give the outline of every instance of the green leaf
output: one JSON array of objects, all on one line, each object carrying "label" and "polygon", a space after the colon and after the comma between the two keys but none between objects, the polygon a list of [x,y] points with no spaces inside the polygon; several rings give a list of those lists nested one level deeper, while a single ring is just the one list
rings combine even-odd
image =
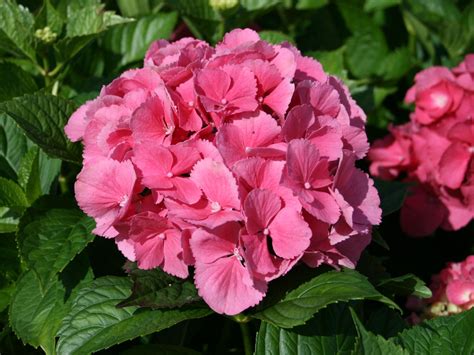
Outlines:
[{"label": "green leaf", "polygon": [[120,10],[121,14],[128,17],[140,17],[145,15],[150,14],[151,10],[150,4],[150,0],[136,0],[132,1],[128,0],[117,0],[117,4]]},{"label": "green leaf", "polygon": [[145,345],[139,345],[131,347],[125,350],[120,352],[120,355],[158,355],[156,354],[165,355],[200,355],[201,353],[189,348],[181,347],[183,346],[160,344],[147,344]]},{"label": "green leaf", "polygon": [[395,303],[378,292],[369,282],[366,277],[353,270],[345,269],[342,271],[333,271],[322,274],[303,284],[288,293],[277,303],[253,315],[254,317],[268,322],[283,328],[289,328],[303,324],[312,317],[313,314],[333,303],[364,299],[378,301],[398,309],[398,307]]},{"label": "green leaf", "polygon": [[281,0],[240,0],[240,3],[242,7],[249,11],[263,10],[268,9],[282,2]]},{"label": "green leaf", "polygon": [[394,310],[384,306],[380,306],[375,310],[371,310],[365,323],[366,329],[374,333],[382,336],[386,338],[396,336],[400,332],[407,328],[408,326],[407,322],[403,319],[399,312],[394,311]]},{"label": "green leaf", "polygon": [[116,54],[120,55],[120,65],[123,66],[136,61],[142,61],[145,54],[148,48],[153,41],[160,39],[168,39],[177,23],[177,12],[171,12],[169,13],[160,13],[153,15],[143,17],[134,22],[114,27],[106,33],[103,39],[104,48]]},{"label": "green leaf", "polygon": [[33,146],[22,159],[20,167],[18,171],[18,182],[25,192],[28,200],[30,204],[35,201],[38,197],[42,195],[42,191],[39,167],[39,150],[37,146]]},{"label": "green leaf", "polygon": [[64,21],[61,15],[55,8],[51,3],[50,0],[44,0],[43,5],[39,13],[36,17],[35,24],[37,29],[43,28],[47,26],[51,29],[51,31],[55,33],[59,36],[61,33],[64,25]]},{"label": "green leaf", "polygon": [[298,0],[297,4],[296,5],[296,9],[300,10],[313,9],[317,9],[324,6],[328,4],[330,2],[327,0]]},{"label": "green leaf", "polygon": [[392,294],[403,296],[408,296],[413,295],[422,298],[430,298],[432,294],[431,290],[427,287],[423,281],[416,276],[412,274],[408,274],[393,278],[381,280],[377,286],[382,292]]},{"label": "green leaf", "polygon": [[39,279],[45,281],[51,279],[57,273],[63,270],[74,257],[94,238],[91,232],[94,226],[93,220],[86,216],[81,211],[74,209],[52,209],[43,211],[39,211],[34,205],[33,208],[29,209],[21,220],[18,235],[18,240],[20,253],[28,268],[32,269],[36,272]]},{"label": "green leaf", "polygon": [[20,96],[27,93],[33,93],[38,89],[36,84],[34,80],[30,74],[26,72],[18,66],[8,63],[0,63],[0,76],[2,79],[0,86],[0,102],[12,99],[13,97]]},{"label": "green leaf", "polygon": [[58,334],[59,338],[57,349],[57,354],[69,354],[73,353],[84,354],[95,352],[134,338],[153,333],[172,326],[184,320],[204,317],[212,313],[209,309],[197,308],[192,308],[162,311],[137,309],[137,307],[117,308],[116,304],[130,296],[131,281],[126,278],[109,276],[96,279],[77,293],[70,312],[65,318]]},{"label": "green leaf", "polygon": [[7,309],[10,303],[12,295],[13,295],[15,289],[15,285],[13,284],[8,285],[8,286],[0,288],[0,313]]},{"label": "green leaf", "polygon": [[33,34],[34,28],[34,20],[33,16],[26,7],[17,4],[11,0],[4,0],[0,2],[0,47],[16,54],[24,55],[34,61],[35,61],[34,40]]},{"label": "green leaf", "polygon": [[355,355],[384,355],[388,354],[393,355],[409,355],[409,353],[399,346],[391,341],[387,340],[380,336],[374,334],[366,330],[362,324],[353,310],[351,309],[352,316],[359,336],[357,339],[353,353]]},{"label": "green leaf", "polygon": [[12,118],[0,111],[0,174],[1,176],[15,180],[17,179],[17,171],[20,165],[21,159],[28,149],[27,144],[27,140],[22,131]]},{"label": "green leaf", "polygon": [[359,78],[365,78],[374,75],[378,72],[380,66],[388,52],[388,48],[382,31],[375,29],[355,33],[346,43],[345,57],[348,67],[353,75]]},{"label": "green leaf", "polygon": [[213,9],[210,5],[209,0],[168,0],[165,2],[178,11],[181,15],[190,16],[197,19],[215,21],[221,21],[221,17],[219,13]]},{"label": "green leaf", "polygon": [[460,20],[461,14],[455,3],[451,0],[408,0],[407,2],[412,11],[414,15],[424,22],[438,26],[442,23],[455,23]]},{"label": "green leaf", "polygon": [[427,355],[432,354],[474,354],[474,339],[472,331],[474,328],[474,308],[456,315],[436,318],[432,320],[426,321],[399,334],[395,340],[407,350],[411,354]]},{"label": "green leaf", "polygon": [[10,323],[14,331],[24,342],[36,347],[41,346],[47,354],[53,354],[55,343],[55,336],[61,324],[61,321],[64,315],[64,304],[65,290],[63,286],[59,281],[57,277],[52,279],[45,283],[42,283],[39,277],[33,270],[29,270],[19,279],[15,291],[10,308]]},{"label": "green leaf", "polygon": [[13,181],[0,177],[0,207],[28,207],[29,205],[27,198],[21,187]]},{"label": "green leaf", "polygon": [[293,38],[291,36],[279,31],[262,31],[258,33],[260,34],[261,39],[273,44],[279,44],[286,41],[294,44],[295,42]]},{"label": "green leaf", "polygon": [[0,207],[0,233],[7,233],[16,232],[18,227],[19,219],[20,217],[18,212],[14,210],[12,210],[6,207]]},{"label": "green leaf", "polygon": [[170,275],[158,268],[151,270],[142,270],[137,268],[135,264],[128,262],[125,268],[133,281],[132,295],[118,305],[121,307],[132,306],[148,307],[153,309],[168,308],[174,308],[178,307],[201,300],[192,281],[177,278]]},{"label": "green leaf", "polygon": [[379,68],[378,74],[385,80],[394,80],[399,79],[405,75],[409,71],[413,65],[411,53],[409,52],[408,48],[404,47],[403,48],[399,48],[387,55],[383,60],[382,64]]},{"label": "green leaf", "polygon": [[326,72],[337,76],[341,78],[347,78],[347,72],[344,66],[344,55],[345,47],[344,46],[332,51],[315,51],[307,53],[310,56],[314,58],[320,62]]},{"label": "green leaf", "polygon": [[42,193],[46,194],[50,193],[51,188],[59,173],[61,168],[62,160],[50,157],[40,149],[38,157],[39,158],[40,178]]},{"label": "green leaf", "polygon": [[13,118],[31,140],[40,146],[50,156],[73,162],[81,162],[81,149],[80,145],[71,143],[64,134],[64,127],[72,113],[74,112],[75,106],[72,102],[56,96],[38,93],[37,94],[25,95],[0,104],[0,111],[3,111]]},{"label": "green leaf", "polygon": [[255,355],[271,354],[332,354],[349,355],[354,345],[356,334],[354,326],[347,305],[343,304],[335,304],[318,312],[306,325],[293,328],[289,330],[280,328],[266,322],[262,322],[257,337]]},{"label": "green leaf", "polygon": [[381,207],[383,212],[383,216],[388,215],[398,210],[402,207],[405,198],[406,198],[408,190],[410,184],[394,181],[388,181],[380,180],[376,179],[374,184],[379,194],[381,201]]},{"label": "green leaf", "polygon": [[364,10],[366,11],[383,10],[387,8],[401,4],[402,0],[366,0],[364,6]]}]

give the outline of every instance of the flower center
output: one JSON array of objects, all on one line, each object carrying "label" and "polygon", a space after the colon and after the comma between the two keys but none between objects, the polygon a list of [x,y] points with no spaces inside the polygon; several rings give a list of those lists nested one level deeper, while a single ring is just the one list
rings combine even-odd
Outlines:
[{"label": "flower center", "polygon": [[169,135],[174,131],[174,127],[172,126],[168,127],[166,127],[165,134],[165,135]]},{"label": "flower center", "polygon": [[119,200],[119,205],[120,207],[124,207],[127,203],[129,198],[128,195],[123,195],[120,201]]},{"label": "flower center", "polygon": [[242,262],[243,260],[242,256],[241,256],[238,248],[236,246],[233,251],[233,255],[240,261]]},{"label": "flower center", "polygon": [[227,99],[223,98],[221,101],[222,104],[225,105],[228,103]]},{"label": "flower center", "polygon": [[311,184],[309,182],[305,182],[304,184],[304,188],[306,189],[310,189],[311,188]]},{"label": "flower center", "polygon": [[263,234],[266,236],[270,235],[268,234],[270,233],[268,228],[266,228],[263,230]]},{"label": "flower center", "polygon": [[164,240],[165,238],[165,234],[163,233],[161,233],[157,235],[158,238]]},{"label": "flower center", "polygon": [[192,100],[188,101],[188,105],[189,107],[193,107],[194,106],[194,102],[195,101]]},{"label": "flower center", "polygon": [[173,173],[171,171],[166,174],[166,175],[168,178],[172,178],[173,177]]},{"label": "flower center", "polygon": [[211,212],[214,213],[218,212],[222,209],[221,205],[217,202],[212,202],[211,205]]},{"label": "flower center", "polygon": [[439,93],[434,93],[430,96],[433,100],[435,105],[440,108],[444,107],[447,103],[448,102],[448,98],[445,94]]},{"label": "flower center", "polygon": [[468,149],[469,153],[474,154],[474,146],[470,146]]}]

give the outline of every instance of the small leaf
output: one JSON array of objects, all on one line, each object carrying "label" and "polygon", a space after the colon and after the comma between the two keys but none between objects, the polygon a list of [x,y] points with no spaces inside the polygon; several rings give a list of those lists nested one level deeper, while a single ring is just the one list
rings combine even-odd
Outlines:
[{"label": "small leaf", "polygon": [[423,281],[416,276],[412,274],[407,274],[405,275],[388,279],[384,279],[379,282],[377,286],[382,292],[392,294],[403,296],[408,296],[413,295],[422,298],[430,298],[432,294],[431,290],[427,287]]},{"label": "small leaf", "polygon": [[34,41],[33,33],[34,29],[34,18],[27,8],[22,5],[17,5],[13,0],[4,0],[0,2],[0,47],[15,54],[23,55],[35,62],[35,52],[33,47]]},{"label": "small leaf", "polygon": [[0,233],[9,233],[16,232],[17,230],[20,216],[18,212],[13,209],[13,210],[10,209],[6,207],[0,207]]},{"label": "small leaf", "polygon": [[56,96],[39,93],[35,94],[25,95],[0,104],[0,111],[3,111],[13,118],[31,140],[40,146],[45,152],[54,157],[73,162],[81,162],[81,149],[80,145],[71,143],[64,134],[64,127],[72,113],[74,112],[75,106],[72,102]]},{"label": "small leaf", "polygon": [[301,10],[313,9],[317,9],[324,6],[328,4],[330,2],[327,0],[298,0],[298,1],[296,5],[296,9]]},{"label": "small leaf", "polygon": [[135,306],[148,307],[153,309],[170,308],[174,308],[178,307],[201,300],[192,281],[180,279],[166,273],[159,268],[151,270],[142,270],[137,268],[135,264],[131,263],[127,263],[126,268],[127,272],[133,281],[133,286],[132,293],[129,298],[120,303],[119,307]]},{"label": "small leaf", "polygon": [[5,179],[0,177],[0,207],[28,207],[29,205],[27,198],[21,187],[12,180]]},{"label": "small leaf", "polygon": [[382,64],[379,68],[378,73],[384,80],[395,80],[400,78],[404,76],[411,68],[413,66],[411,54],[407,47],[403,47],[397,49],[386,56],[383,60]]},{"label": "small leaf", "polygon": [[394,308],[399,309],[395,303],[378,292],[369,282],[366,277],[353,270],[345,269],[342,271],[331,271],[318,276],[286,294],[279,302],[253,315],[254,317],[284,328],[289,328],[303,324],[312,317],[313,314],[333,303],[364,299],[378,301],[386,304]]},{"label": "small leaf", "polygon": [[22,157],[28,151],[27,143],[27,139],[21,130],[13,119],[4,113],[0,111],[0,175],[13,180],[17,180],[17,173]]},{"label": "small leaf", "polygon": [[369,29],[362,32],[355,33],[346,43],[345,57],[348,67],[354,76],[360,78],[364,78],[375,75],[379,69],[388,52],[388,49],[383,32],[378,29]]},{"label": "small leaf", "polygon": [[257,337],[255,355],[273,354],[331,354],[350,355],[353,348],[356,337],[356,333],[347,304],[334,304],[320,311],[305,325],[293,328],[289,330],[280,328],[266,322],[262,322]]},{"label": "small leaf", "polygon": [[73,353],[84,354],[95,352],[134,338],[153,333],[172,326],[184,320],[204,317],[212,313],[209,309],[201,308],[187,308],[172,310],[145,310],[135,307],[117,308],[116,304],[130,296],[131,281],[126,278],[109,276],[96,279],[77,293],[70,312],[65,318],[58,334],[59,338],[57,349],[57,354],[69,354]]},{"label": "small leaf", "polygon": [[264,10],[268,9],[282,2],[280,1],[282,0],[240,0],[240,3],[242,7],[249,11]]},{"label": "small leaf", "polygon": [[169,13],[160,13],[153,15],[143,17],[134,22],[121,25],[113,28],[106,33],[103,39],[104,48],[112,52],[121,56],[120,65],[123,66],[136,61],[142,61],[145,54],[148,48],[153,41],[160,39],[168,39],[170,36],[177,22],[177,12],[171,12]]},{"label": "small leaf", "polygon": [[279,44],[283,42],[295,43],[294,39],[291,36],[279,31],[263,31],[259,32],[261,39],[273,44]]},{"label": "small leaf", "polygon": [[94,237],[91,233],[94,226],[94,221],[76,209],[57,209],[53,208],[48,210],[40,211],[34,206],[27,211],[20,222],[20,227],[18,233],[18,242],[21,256],[29,268],[34,270],[40,280],[45,281],[49,280],[57,273],[63,270],[68,264]]},{"label": "small leaf", "polygon": [[39,150],[37,146],[33,146],[27,153],[23,158],[18,172],[18,182],[25,192],[28,200],[30,204],[35,201],[38,197],[42,195],[42,191],[40,175],[39,166]]},{"label": "small leaf", "polygon": [[366,0],[364,6],[364,10],[366,11],[383,10],[390,7],[398,5],[400,5],[402,0]]},{"label": "small leaf", "polygon": [[378,191],[381,201],[381,207],[383,212],[383,216],[388,215],[398,210],[402,207],[403,203],[408,191],[410,184],[394,181],[387,181],[375,179],[375,186]]},{"label": "small leaf", "polygon": [[362,324],[353,310],[351,309],[353,320],[357,330],[359,336],[355,345],[353,353],[355,355],[384,355],[388,354],[393,355],[408,355],[410,354],[398,345],[391,341],[367,331]]}]

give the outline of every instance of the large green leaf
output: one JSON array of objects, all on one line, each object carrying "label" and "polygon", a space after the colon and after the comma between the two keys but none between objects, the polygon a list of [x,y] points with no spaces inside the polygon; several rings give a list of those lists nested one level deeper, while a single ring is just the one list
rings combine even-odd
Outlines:
[{"label": "large green leaf", "polygon": [[105,48],[120,56],[120,65],[126,65],[130,63],[143,60],[146,51],[151,43],[156,40],[169,38],[177,22],[177,12],[163,13],[165,12],[143,17],[134,22],[121,25],[113,28],[106,33],[103,39],[103,43]]},{"label": "large green leaf", "polygon": [[330,2],[327,0],[298,0],[296,4],[296,9],[302,10],[313,9],[317,9],[324,6],[328,4]]},{"label": "large green leaf", "polygon": [[316,354],[351,354],[356,337],[356,333],[348,307],[344,304],[335,304],[317,313],[306,325],[293,328],[289,330],[277,327],[266,322],[262,322],[257,337],[255,355],[271,354],[286,354],[290,355],[295,354],[307,355]]},{"label": "large green leaf", "polygon": [[110,276],[96,279],[77,293],[70,312],[65,318],[58,334],[59,338],[57,349],[57,354],[85,354],[97,351],[139,336],[143,336],[172,326],[184,320],[204,317],[212,312],[208,309],[202,308],[186,308],[162,311],[158,310],[145,310],[135,307],[117,308],[116,304],[130,296],[131,281],[126,278],[114,277]]},{"label": "large green leaf", "polygon": [[94,226],[94,221],[76,209],[52,209],[44,211],[39,211],[33,207],[27,211],[20,223],[20,227],[18,233],[18,241],[21,256],[29,268],[34,270],[40,280],[49,280],[57,273],[63,270],[67,265],[93,238],[91,232]]},{"label": "large green leaf", "polygon": [[413,64],[411,54],[407,47],[403,47],[397,49],[389,54],[385,57],[382,64],[379,68],[378,74],[385,80],[395,80],[400,78],[404,76],[411,68]]},{"label": "large green leaf", "polygon": [[29,203],[25,194],[20,186],[13,181],[0,177],[0,207],[14,207],[19,208],[28,207]]},{"label": "large green leaf", "polygon": [[38,89],[36,84],[31,75],[26,72],[18,66],[8,63],[0,63],[0,78],[2,78],[0,85],[0,102],[4,101],[9,100],[14,97],[24,95],[22,94],[32,93]]},{"label": "large green leaf", "polygon": [[127,299],[120,303],[121,307],[135,305],[133,306],[149,307],[153,309],[168,308],[174,308],[198,301],[201,299],[198,294],[193,282],[188,280],[179,279],[168,274],[158,268],[151,270],[142,270],[137,268],[135,264],[127,262],[126,269],[134,284],[132,294]]},{"label": "large green leaf", "polygon": [[331,271],[318,276],[296,288],[288,293],[277,303],[256,313],[252,316],[284,328],[289,328],[303,324],[321,309],[333,303],[364,299],[378,301],[387,304],[392,307],[399,308],[395,303],[378,292],[370,283],[366,277],[353,270],[345,269],[342,271]]},{"label": "large green leaf", "polygon": [[474,309],[456,315],[436,318],[432,320],[426,321],[399,334],[395,340],[401,345],[411,354],[429,355],[430,354],[446,354],[469,355],[474,353],[474,339],[473,335],[474,323]]},{"label": "large green leaf", "polygon": [[64,127],[72,113],[74,112],[75,106],[72,102],[56,96],[38,93],[37,94],[25,95],[0,104],[0,111],[3,111],[13,118],[31,140],[37,144],[47,153],[51,156],[65,160],[75,162],[81,162],[81,149],[80,145],[71,143],[64,134]]},{"label": "large green leaf", "polygon": [[393,355],[407,355],[411,354],[396,344],[389,340],[384,339],[382,336],[376,335],[366,330],[362,324],[353,310],[351,310],[352,315],[359,337],[358,337],[352,354],[357,355],[384,355],[388,354]]},{"label": "large green leaf", "polygon": [[0,3],[0,48],[8,50],[13,53],[23,55],[35,61],[34,40],[33,34],[34,30],[34,18],[27,8],[21,5],[19,7],[13,0],[2,0]]},{"label": "large green leaf", "polygon": [[401,4],[402,0],[366,0],[364,6],[364,10],[367,11],[371,11],[384,9],[390,7]]},{"label": "large green leaf", "polygon": [[14,331],[24,342],[36,347],[41,346],[47,354],[52,354],[54,350],[55,340],[55,336],[61,324],[65,309],[64,305],[65,289],[57,277],[54,278],[45,283],[42,282],[34,270],[29,270],[19,280],[17,284],[10,308],[10,322]]}]

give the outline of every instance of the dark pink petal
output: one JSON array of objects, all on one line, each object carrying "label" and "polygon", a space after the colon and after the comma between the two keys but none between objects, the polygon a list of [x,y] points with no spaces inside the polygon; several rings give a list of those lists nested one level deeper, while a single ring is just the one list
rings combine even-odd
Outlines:
[{"label": "dark pink petal", "polygon": [[443,154],[439,163],[439,171],[438,182],[441,184],[453,189],[456,189],[460,187],[464,179],[472,154],[469,150],[469,147],[465,144],[458,142],[453,142]]}]

